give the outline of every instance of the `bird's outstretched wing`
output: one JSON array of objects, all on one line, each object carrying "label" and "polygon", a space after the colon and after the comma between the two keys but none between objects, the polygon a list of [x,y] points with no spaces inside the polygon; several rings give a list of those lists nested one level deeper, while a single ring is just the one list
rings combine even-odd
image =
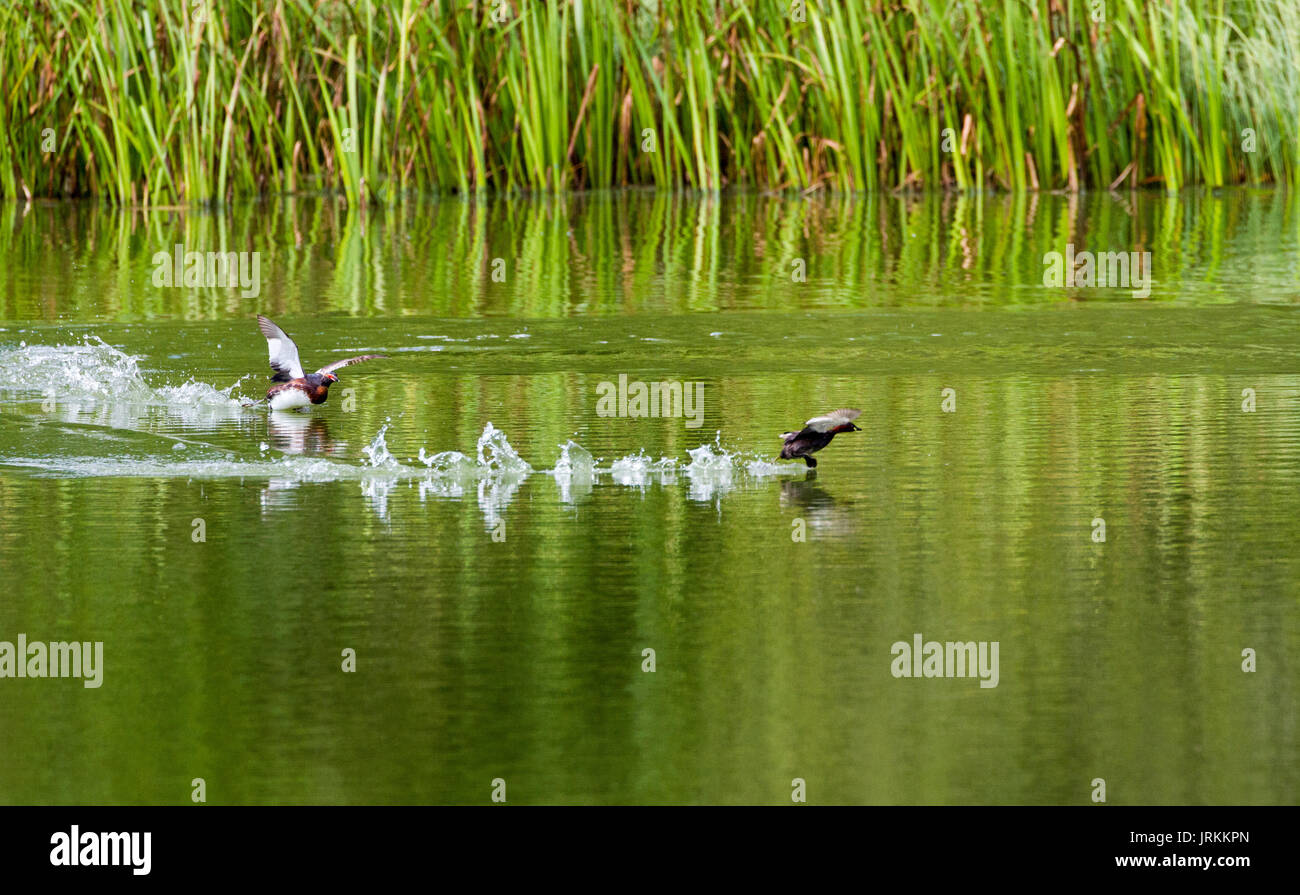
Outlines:
[{"label": "bird's outstretched wing", "polygon": [[370,354],[346,359],[333,362],[321,368],[316,372],[323,375],[343,367],[375,359],[383,359],[389,356],[381,354]]},{"label": "bird's outstretched wing", "polygon": [[303,377],[304,373],[299,357],[297,346],[281,328],[268,318],[258,314],[258,326],[268,342],[270,367],[276,372],[271,381],[283,382]]},{"label": "bird's outstretched wing", "polygon": [[806,426],[817,432],[824,433],[849,423],[861,415],[861,411],[857,409],[840,409],[824,415],[808,420]]}]

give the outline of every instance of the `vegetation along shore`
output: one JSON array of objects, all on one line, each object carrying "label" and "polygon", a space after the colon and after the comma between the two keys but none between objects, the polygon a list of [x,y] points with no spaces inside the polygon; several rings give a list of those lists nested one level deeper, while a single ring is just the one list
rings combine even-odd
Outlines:
[{"label": "vegetation along shore", "polygon": [[1300,183],[1300,5],[1291,0],[908,0],[890,3],[819,0],[542,2],[538,0],[310,2],[303,0],[18,0],[0,7],[0,197],[90,196],[126,205],[194,204],[252,196],[337,191],[351,202],[394,202],[411,193],[581,189],[635,186],[713,190],[734,186],[770,190],[880,191],[925,188],[1028,190]]}]

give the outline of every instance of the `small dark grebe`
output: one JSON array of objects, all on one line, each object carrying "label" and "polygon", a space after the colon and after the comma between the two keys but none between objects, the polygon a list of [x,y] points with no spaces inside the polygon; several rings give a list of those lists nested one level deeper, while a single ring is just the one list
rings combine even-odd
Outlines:
[{"label": "small dark grebe", "polygon": [[787,432],[780,435],[784,442],[779,459],[793,459],[802,458],[808,467],[817,467],[817,461],[810,456],[827,446],[833,439],[835,435],[842,432],[861,431],[852,421],[860,415],[861,411],[856,409],[841,409],[809,420],[800,432]]}]

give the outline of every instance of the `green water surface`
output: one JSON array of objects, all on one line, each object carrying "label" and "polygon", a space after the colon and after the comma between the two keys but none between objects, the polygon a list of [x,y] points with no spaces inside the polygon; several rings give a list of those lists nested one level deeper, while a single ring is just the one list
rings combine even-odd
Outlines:
[{"label": "green water surface", "polygon": [[[1109,804],[1292,803],[1300,796],[1296,709],[1300,623],[1300,200],[1277,191],[1219,193],[847,198],[619,193],[556,198],[421,201],[360,215],[331,200],[276,200],[215,212],[116,210],[75,202],[0,206],[0,640],[103,641],[103,686],[67,679],[0,678],[0,803],[187,803],[200,777],[210,803],[484,803],[503,779],[509,803],[788,803],[798,777],[810,803],[1089,803],[1101,777]],[[239,403],[262,396],[269,370],[254,314],[269,314],[297,339],[308,367],[375,350],[391,358],[344,369],[326,405],[287,415]],[[1123,288],[1045,288],[1043,254],[1081,250],[1151,252],[1150,295]],[[923,639],[999,642],[999,679],[894,677],[892,645]],[[259,254],[260,289],[154,286],[154,257],[174,248]],[[597,388],[619,380],[700,384],[698,419],[602,416]],[[838,436],[815,470],[774,461],[781,433],[835,407],[859,407],[862,432]]]}]

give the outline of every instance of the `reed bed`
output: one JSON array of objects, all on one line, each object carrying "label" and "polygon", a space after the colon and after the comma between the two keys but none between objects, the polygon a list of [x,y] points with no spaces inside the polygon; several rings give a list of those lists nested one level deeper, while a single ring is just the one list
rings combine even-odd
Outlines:
[{"label": "reed bed", "polygon": [[0,7],[0,195],[11,198],[91,195],[124,205],[208,204],[249,196],[338,192],[351,204],[393,203],[412,193],[554,191],[639,185],[712,191],[731,186],[776,190],[882,191],[933,188],[1021,191],[1300,183],[1300,5],[1291,0],[975,0],[679,2],[553,0],[352,0],[341,2],[282,0],[19,0]]}]

